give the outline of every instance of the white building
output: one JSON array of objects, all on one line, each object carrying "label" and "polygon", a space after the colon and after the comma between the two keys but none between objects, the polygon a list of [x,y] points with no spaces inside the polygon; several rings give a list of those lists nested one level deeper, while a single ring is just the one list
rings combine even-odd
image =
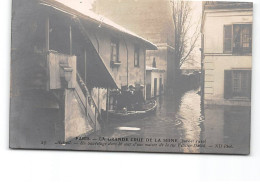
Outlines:
[{"label": "white building", "polygon": [[162,94],[163,93],[164,83],[164,76],[165,70],[162,70],[154,67],[146,66],[146,99],[153,98]]},{"label": "white building", "polygon": [[251,92],[252,44],[252,37],[253,7],[253,3],[227,2],[208,2],[203,2],[202,37],[202,61],[204,72],[204,98],[206,104],[237,105],[250,105]]}]

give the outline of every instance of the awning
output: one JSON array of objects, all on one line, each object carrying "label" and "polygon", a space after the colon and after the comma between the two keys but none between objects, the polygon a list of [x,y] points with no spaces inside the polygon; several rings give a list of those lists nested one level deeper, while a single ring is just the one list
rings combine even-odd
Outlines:
[{"label": "awning", "polygon": [[107,88],[112,89],[117,89],[118,87],[115,81],[105,65],[103,60],[97,51],[90,39],[81,21],[77,18],[74,18],[75,22],[77,23],[82,34],[88,45],[86,50],[88,58],[87,69],[87,84],[91,87]]}]

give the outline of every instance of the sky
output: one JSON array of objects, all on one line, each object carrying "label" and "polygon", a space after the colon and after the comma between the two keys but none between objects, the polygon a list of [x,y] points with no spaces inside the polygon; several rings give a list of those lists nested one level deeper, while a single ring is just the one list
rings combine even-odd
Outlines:
[{"label": "sky", "polygon": [[[190,35],[192,35],[193,34],[195,29],[198,24],[199,23],[197,22],[201,20],[202,10],[202,6],[201,1],[191,1],[192,13],[191,11],[192,16],[192,20],[191,20],[193,25],[195,25],[191,28]],[[201,61],[201,54],[200,49],[201,45],[200,41],[201,42],[200,36],[199,38],[196,45],[198,45],[193,49],[194,59],[196,61],[187,61],[187,62],[183,64],[182,68],[188,68],[193,67],[197,68],[199,67],[200,69]],[[199,32],[200,30],[200,24],[199,26]]]}]

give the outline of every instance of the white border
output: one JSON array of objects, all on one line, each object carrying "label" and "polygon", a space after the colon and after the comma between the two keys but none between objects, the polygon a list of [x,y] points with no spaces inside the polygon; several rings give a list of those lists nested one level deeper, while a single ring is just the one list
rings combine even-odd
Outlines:
[{"label": "white border", "polygon": [[1,3],[1,49],[1,62],[0,68],[1,74],[1,90],[0,100],[1,104],[0,139],[0,183],[6,184],[7,183],[47,183],[45,184],[54,183],[107,183],[163,183],[199,183],[203,182],[208,183],[216,183],[220,181],[226,183],[258,183],[260,179],[260,118],[259,113],[260,105],[259,101],[260,87],[258,79],[260,79],[260,26],[260,1],[254,0],[254,36],[253,65],[253,85],[252,108],[251,156],[245,156],[205,155],[161,154],[127,153],[114,153],[59,151],[14,151],[8,149],[8,141],[9,97],[9,83],[10,69],[9,65],[10,55],[10,33],[11,11],[11,0],[3,0]]}]

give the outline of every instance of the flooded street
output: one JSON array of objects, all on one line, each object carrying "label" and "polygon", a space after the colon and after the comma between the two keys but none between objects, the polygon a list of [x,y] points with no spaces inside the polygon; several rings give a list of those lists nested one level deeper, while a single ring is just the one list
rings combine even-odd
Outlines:
[{"label": "flooded street", "polygon": [[[89,135],[90,142],[82,142],[76,139],[66,146],[67,149],[91,150],[130,151],[170,152],[191,153],[225,153],[230,154],[234,153],[243,154],[247,154],[250,143],[250,107],[224,106],[207,106],[203,109],[201,106],[201,98],[199,94],[199,89],[187,91],[183,95],[175,96],[162,96],[157,98],[158,105],[156,113],[142,119],[122,123],[110,122],[104,125],[102,130]],[[18,133],[22,134],[28,130],[31,132],[26,134],[27,138],[25,143],[28,147],[39,143],[44,149],[46,141],[49,147],[56,149],[65,149],[64,144],[58,145],[54,142],[55,127],[53,127],[57,113],[53,110],[50,111],[42,110],[41,113],[34,112],[34,120],[29,124],[24,121],[20,121]],[[117,138],[128,138],[128,141],[116,141]],[[126,146],[117,146],[120,142],[124,145],[125,142]],[[38,117],[43,117],[40,121],[36,121]],[[139,143],[143,146],[133,146]],[[166,144],[174,146],[166,147]],[[47,112],[49,116],[44,116]],[[141,142],[137,139],[143,139]],[[146,141],[152,138],[152,141]],[[127,145],[130,142],[131,146]],[[163,143],[163,146],[158,146]],[[154,146],[149,145],[154,144]]]},{"label": "flooded street", "polygon": [[[122,123],[115,123],[111,122],[106,126],[104,131],[102,134],[108,137],[125,137],[162,138],[184,140],[199,140],[206,141],[206,147],[178,147],[177,151],[189,153],[212,152],[225,152],[227,153],[235,151],[242,152],[249,146],[250,133],[249,135],[250,126],[248,122],[250,121],[250,107],[227,107],[219,106],[205,107],[204,114],[201,105],[201,98],[198,92],[200,90],[191,90],[179,97],[171,96],[163,96],[157,98],[158,106],[156,114],[140,120]],[[225,149],[216,148],[219,145],[233,145],[230,149]]]}]

